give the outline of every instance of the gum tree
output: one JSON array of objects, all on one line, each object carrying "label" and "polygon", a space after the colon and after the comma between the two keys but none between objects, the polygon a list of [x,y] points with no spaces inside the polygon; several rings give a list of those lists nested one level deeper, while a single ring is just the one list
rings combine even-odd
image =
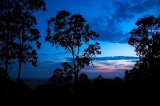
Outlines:
[{"label": "gum tree", "polygon": [[[37,24],[36,19],[36,17],[32,14],[35,12],[40,10],[45,11],[45,2],[42,0],[3,0],[1,1],[0,2],[0,49],[0,69],[6,74],[4,74],[6,81],[7,81],[8,77],[8,70],[10,65],[17,61],[18,61],[18,75],[17,82],[19,85],[22,62],[24,64],[27,62],[32,63],[33,66],[37,66],[36,64],[38,56],[37,58],[37,55],[36,50],[34,47],[34,42],[38,48],[39,49],[41,44],[38,40],[40,37],[40,33],[38,29],[34,26]],[[6,87],[7,85],[7,83],[6,82]]]},{"label": "gum tree", "polygon": [[[85,19],[82,15],[78,14],[71,15],[70,13],[64,10],[60,11],[59,11],[57,15],[55,17],[51,17],[49,21],[48,22],[47,35],[45,39],[45,41],[50,42],[51,44],[56,46],[57,49],[59,45],[60,46],[64,48],[66,52],[70,52],[72,56],[72,60],[73,64],[71,64],[73,70],[75,81],[75,83],[78,83],[78,74],[85,66],[89,66],[91,63],[93,66],[92,62],[92,58],[97,55],[101,54],[100,48],[100,44],[97,42],[94,44],[89,44],[91,40],[95,40],[98,38],[99,34],[90,29],[89,25],[87,24]],[[87,45],[89,46],[85,49],[83,49],[82,45]]]},{"label": "gum tree", "polygon": [[[0,69],[5,73],[4,76],[6,80],[6,99],[7,97],[7,87],[8,71],[10,65],[17,61],[18,61],[18,72],[17,85],[19,85],[22,62],[24,64],[27,62],[32,63],[33,66],[37,66],[36,64],[38,56],[37,58],[37,55],[36,50],[34,47],[34,42],[38,48],[39,49],[41,44],[38,40],[40,37],[40,33],[38,29],[34,26],[37,24],[36,19],[36,17],[32,14],[35,12],[40,10],[45,11],[45,2],[42,0],[3,0],[1,1],[0,2],[0,50]],[[18,90],[19,86],[18,88],[17,86],[17,92]]]},{"label": "gum tree", "polygon": [[135,51],[139,57],[140,61],[136,63],[133,70],[132,71],[136,69],[137,71],[137,69],[142,72],[140,72],[142,77],[140,78],[143,79],[154,78],[158,78],[160,65],[160,16],[158,17],[150,16],[148,17],[139,19],[136,23],[137,27],[130,32],[131,36],[128,42],[128,44],[134,47],[135,49]]}]

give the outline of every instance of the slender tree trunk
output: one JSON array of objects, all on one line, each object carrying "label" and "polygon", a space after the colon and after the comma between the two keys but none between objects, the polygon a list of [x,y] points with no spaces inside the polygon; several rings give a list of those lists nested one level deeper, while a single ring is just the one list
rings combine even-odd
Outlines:
[{"label": "slender tree trunk", "polygon": [[72,55],[74,67],[74,71],[75,83],[74,82],[75,86],[75,92],[77,95],[78,91],[78,77],[77,70],[76,66],[77,68],[76,63],[74,53],[73,47],[72,49],[71,47],[72,53]]},{"label": "slender tree trunk", "polygon": [[23,54],[23,45],[24,41],[23,40],[24,31],[23,29],[22,36],[22,37],[20,41],[20,50],[19,63],[18,73],[17,82],[17,96],[16,100],[17,98],[17,103],[19,103],[19,97],[20,91],[19,93],[20,87],[20,81],[21,77],[20,79],[21,73],[22,62],[23,58],[22,60],[23,56],[22,58]]},{"label": "slender tree trunk", "polygon": [[[21,36],[20,39],[20,46],[19,50],[20,50],[19,60],[19,64],[18,73],[17,84],[19,84],[21,77],[20,79],[21,74],[21,70],[23,59],[23,49],[24,41],[23,37],[25,33],[24,28],[24,26],[22,30],[22,35],[18,35]],[[20,33],[19,32],[19,34],[20,34]]]},{"label": "slender tree trunk", "polygon": [[[78,80],[77,70],[76,66],[74,53],[72,53],[73,62],[74,66],[74,71],[75,79],[75,83],[77,86]],[[73,49],[72,50],[73,52]]]},{"label": "slender tree trunk", "polygon": [[6,95],[5,99],[6,97],[6,105],[8,101],[8,65],[9,57],[9,53],[7,52],[9,52],[8,48],[9,44],[8,46],[9,42],[8,41],[9,36],[9,32],[7,35],[6,51],[5,60],[5,76],[4,74],[5,81],[6,93],[5,97]]},{"label": "slender tree trunk", "polygon": [[[5,62],[5,77],[4,75],[5,79],[5,88],[6,86],[5,93],[6,98],[5,96],[5,98],[6,102],[5,100],[7,106],[8,104],[8,68],[9,54],[9,32],[10,32],[9,28],[10,30],[9,25],[10,21],[9,20],[10,15],[9,11],[9,7],[6,8],[8,8],[8,15],[6,24],[7,28],[7,37],[6,42],[7,40],[6,45],[6,49]],[[7,7],[8,5],[9,1],[7,0]]]},{"label": "slender tree trunk", "polygon": [[78,85],[78,71],[76,69],[75,74],[75,84]]},{"label": "slender tree trunk", "polygon": [[[78,84],[78,79],[79,67],[79,63],[77,63],[76,70],[76,80]],[[78,61],[79,57],[80,46],[78,46],[77,56],[76,58]]]},{"label": "slender tree trunk", "polygon": [[19,93],[20,87],[20,79],[21,67],[21,55],[20,53],[20,58],[18,71],[17,84],[17,90],[16,88],[17,92],[16,99],[17,105],[19,102],[19,95],[20,91]]},{"label": "slender tree trunk", "polygon": [[[19,84],[20,80],[21,71],[22,59],[22,50],[20,51],[21,53],[20,52],[19,64],[18,73],[17,84]],[[22,48],[22,47],[21,46],[21,48]]]}]

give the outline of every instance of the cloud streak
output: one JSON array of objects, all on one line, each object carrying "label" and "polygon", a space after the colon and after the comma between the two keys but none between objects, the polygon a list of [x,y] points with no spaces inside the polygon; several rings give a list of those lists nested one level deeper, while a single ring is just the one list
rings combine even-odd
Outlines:
[{"label": "cloud streak", "polygon": [[[137,60],[138,62],[138,57],[132,56],[110,56],[106,57],[97,57],[94,59],[93,60],[93,67],[92,65],[88,66],[83,69],[83,72],[116,72],[118,70],[122,70],[131,69],[135,63]],[[39,69],[43,70],[42,69],[50,71],[56,70],[54,69],[58,68],[62,68],[61,63],[63,62],[67,62],[72,65],[73,64],[72,62],[72,58],[70,57],[66,57],[68,58],[60,59],[54,59],[54,61],[47,60],[39,62],[38,63],[38,69]]]},{"label": "cloud streak", "polygon": [[[107,60],[105,61],[110,60],[136,60],[140,59],[136,56],[107,56],[105,57],[96,57],[91,60],[96,61],[100,61]],[[67,60],[65,61],[72,61],[72,59],[73,58],[69,57],[64,58]]]}]

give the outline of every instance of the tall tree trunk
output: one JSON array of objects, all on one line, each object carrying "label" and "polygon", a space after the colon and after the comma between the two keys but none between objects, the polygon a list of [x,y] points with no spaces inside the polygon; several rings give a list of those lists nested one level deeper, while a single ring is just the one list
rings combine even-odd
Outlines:
[{"label": "tall tree trunk", "polygon": [[78,71],[76,69],[75,74],[75,84],[78,85]]},{"label": "tall tree trunk", "polygon": [[[17,84],[19,84],[20,81],[20,75],[21,75],[21,65],[22,65],[22,47],[21,46],[20,57],[19,58],[18,78],[17,78]],[[22,46],[22,45],[21,45]]]},{"label": "tall tree trunk", "polygon": [[[5,96],[6,96],[5,98],[6,98],[6,105],[8,101],[8,61],[9,61],[9,53],[8,52],[9,52],[8,47],[9,47],[9,42],[8,43],[9,33],[7,34],[7,43],[6,43],[6,55],[5,55],[5,75],[4,75],[4,79],[5,79],[6,95]],[[7,27],[8,27],[8,24]],[[8,23],[8,22],[7,22]],[[9,32],[9,31],[8,31]]]},{"label": "tall tree trunk", "polygon": [[6,49],[5,62],[5,77],[4,75],[5,79],[5,88],[6,86],[5,93],[5,99],[6,101],[5,100],[7,106],[8,104],[8,70],[9,56],[9,38],[10,34],[9,36],[10,29],[9,31],[10,27],[9,29],[10,22],[9,19],[10,15],[8,3],[10,2],[7,0],[7,1],[8,15],[6,23],[7,29],[7,37],[6,42],[7,40],[6,45]]},{"label": "tall tree trunk", "polygon": [[[77,70],[76,66],[77,67],[75,60],[74,52],[72,54],[72,55],[74,67],[74,71],[75,79],[75,83],[77,86],[78,83],[78,79]],[[72,49],[73,52],[74,50]]]},{"label": "tall tree trunk", "polygon": [[16,97],[17,101],[15,102],[19,103],[19,97],[20,91],[19,93],[20,89],[20,86],[21,82],[20,84],[21,77],[20,79],[21,74],[21,70],[23,59],[22,55],[23,57],[23,46],[24,40],[23,42],[24,29],[22,32],[22,36],[20,42],[20,50],[19,63],[18,71],[17,84],[17,99]]},{"label": "tall tree trunk", "polygon": [[24,41],[23,37],[25,33],[24,28],[24,26],[22,30],[22,35],[18,35],[21,36],[20,39],[20,51],[19,62],[18,75],[17,82],[19,85],[21,73],[21,69],[23,60],[23,49]]},{"label": "tall tree trunk", "polygon": [[18,71],[17,84],[17,89],[15,90],[17,90],[16,94],[17,92],[16,99],[17,105],[19,102],[19,95],[20,91],[19,93],[20,87],[20,79],[21,67],[21,58],[22,56],[20,52],[20,58]]}]

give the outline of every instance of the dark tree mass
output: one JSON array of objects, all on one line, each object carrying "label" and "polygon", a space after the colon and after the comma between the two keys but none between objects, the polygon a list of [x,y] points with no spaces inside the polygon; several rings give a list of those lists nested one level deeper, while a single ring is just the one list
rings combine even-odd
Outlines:
[{"label": "dark tree mass", "polygon": [[[32,63],[33,66],[37,66],[37,56],[36,49],[34,49],[33,45],[34,41],[38,49],[40,49],[41,44],[38,40],[41,36],[39,30],[34,26],[37,24],[36,19],[33,15],[34,12],[37,11],[41,10],[45,11],[45,2],[42,0],[33,0],[35,1],[29,0],[4,0],[0,2],[0,50],[0,68],[3,74],[6,84],[5,86],[8,86],[7,84],[8,74],[9,65],[10,65],[18,61],[19,65],[18,66],[18,75],[17,82],[19,85],[20,81],[20,76],[22,63],[25,64],[26,62],[31,63]],[[7,87],[5,88],[7,91]],[[18,86],[17,89],[19,88]]]},{"label": "dark tree mass", "polygon": [[0,15],[1,23],[0,41],[1,49],[0,47],[1,61],[1,65],[7,73],[8,69],[8,65],[16,61],[10,61],[13,60],[13,59],[19,62],[18,76],[18,80],[20,80],[20,76],[21,64],[24,63],[24,64],[27,62],[32,63],[33,66],[36,66],[38,56],[37,58],[36,54],[37,55],[36,51],[32,45],[32,44],[34,41],[38,48],[39,50],[41,43],[37,40],[41,37],[40,34],[39,30],[35,28],[36,23],[36,19],[33,15],[34,12],[40,10],[44,10],[45,12],[45,5],[44,1],[40,0],[36,1],[37,0],[34,0],[34,2],[30,0],[18,1],[20,0],[8,0],[4,1],[1,1],[1,7],[0,5],[1,11],[1,17]]},{"label": "dark tree mass", "polygon": [[159,79],[159,75],[160,71],[159,72],[160,66],[160,17],[157,17],[152,16],[144,18],[143,18],[139,20],[136,23],[137,27],[138,28],[134,29],[130,32],[131,36],[128,42],[130,45],[134,47],[137,54],[138,57],[139,55],[139,61],[138,61],[130,72],[131,75],[130,76],[132,80],[155,80],[155,81]]},{"label": "dark tree mass", "polygon": [[[45,40],[49,42],[53,45],[57,45],[56,47],[60,46],[64,48],[67,51],[65,52],[69,52],[72,54],[73,64],[74,65],[70,65],[70,71],[71,69],[75,77],[75,81],[77,84],[78,80],[78,74],[82,68],[83,69],[87,64],[88,67],[91,63],[92,65],[92,59],[95,55],[100,54],[101,54],[100,47],[99,43],[97,42],[94,44],[89,44],[90,39],[91,40],[95,40],[99,35],[97,33],[90,29],[89,25],[87,24],[85,19],[79,14],[72,15],[68,12],[64,10],[63,11],[59,11],[55,18],[51,17],[51,18],[48,22],[47,35]],[[84,50],[82,50],[82,46],[86,44],[88,44],[88,48],[87,48]],[[54,31],[54,35],[53,36],[52,31]],[[83,51],[85,52],[82,52]]]}]

